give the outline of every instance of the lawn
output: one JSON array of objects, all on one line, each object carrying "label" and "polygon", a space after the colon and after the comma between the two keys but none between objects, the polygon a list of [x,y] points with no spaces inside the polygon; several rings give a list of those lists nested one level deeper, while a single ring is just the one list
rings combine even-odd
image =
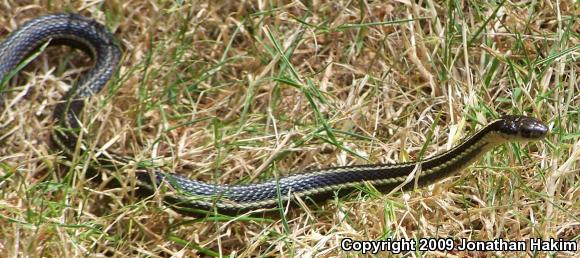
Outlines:
[{"label": "lawn", "polygon": [[[92,66],[90,56],[66,47],[49,47],[2,89],[4,99],[0,111],[0,253],[12,257],[136,256],[141,257],[246,256],[359,256],[361,252],[341,250],[343,239],[366,240],[449,238],[456,244],[463,240],[517,241],[535,238],[580,241],[580,72],[579,5],[573,1],[500,1],[488,3],[468,1],[323,1],[130,1],[0,0],[0,41],[28,19],[53,12],[75,12],[95,19],[113,32],[124,52],[119,70],[103,91],[87,101],[82,118],[83,138],[90,147],[88,152],[79,151],[70,159],[51,144],[54,109],[76,78]],[[315,203],[302,198],[295,207],[270,214],[184,216],[163,204],[163,191],[144,199],[134,195],[135,173],[139,167],[159,168],[202,181],[223,184],[255,183],[307,170],[337,166],[415,161],[448,150],[489,123],[505,114],[532,116],[546,123],[551,133],[544,140],[527,144],[510,143],[490,151],[461,174],[423,188],[382,194],[368,184],[348,196]],[[580,251],[439,251],[401,251],[407,257],[578,256]],[[95,168],[94,158],[109,150],[138,160],[112,170],[98,169],[100,180],[120,179],[122,187],[111,188],[88,179],[87,172]]]}]

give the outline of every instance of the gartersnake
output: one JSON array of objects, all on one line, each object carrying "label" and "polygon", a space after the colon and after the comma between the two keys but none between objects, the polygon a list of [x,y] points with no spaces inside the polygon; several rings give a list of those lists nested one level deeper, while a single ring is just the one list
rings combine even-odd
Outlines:
[{"label": "gartersnake", "polygon": [[[139,187],[153,191],[160,185],[167,185],[172,193],[166,195],[164,200],[172,206],[180,209],[209,210],[231,213],[274,207],[298,197],[303,198],[324,199],[335,194],[348,193],[365,183],[370,184],[382,191],[387,191],[401,187],[407,188],[429,184],[443,178],[457,173],[474,162],[490,149],[509,141],[525,141],[542,139],[548,132],[548,128],[536,119],[524,116],[505,116],[486,126],[450,150],[419,162],[391,164],[376,164],[326,168],[299,173],[266,182],[246,185],[229,185],[211,184],[189,179],[180,175],[156,169],[137,168],[137,179]],[[0,81],[5,85],[16,67],[34,50],[49,41],[53,44],[65,44],[80,48],[90,54],[95,61],[94,67],[82,75],[60,103],[55,109],[54,116],[56,123],[53,140],[65,154],[74,155],[75,149],[80,143],[81,150],[86,151],[86,147],[78,136],[81,126],[79,119],[85,99],[99,92],[114,74],[120,60],[121,52],[112,35],[99,23],[76,14],[54,14],[36,18],[26,23],[10,34],[0,45]],[[107,163],[114,162],[125,164],[132,159],[114,155],[111,157],[98,157],[98,162]]]}]

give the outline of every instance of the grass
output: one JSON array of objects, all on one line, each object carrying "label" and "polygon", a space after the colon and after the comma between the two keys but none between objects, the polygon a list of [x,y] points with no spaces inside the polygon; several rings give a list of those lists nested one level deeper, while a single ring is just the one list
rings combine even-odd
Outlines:
[{"label": "grass", "polygon": [[[4,88],[7,93],[0,114],[0,252],[9,256],[181,256],[360,256],[357,252],[340,251],[340,241],[347,237],[359,240],[446,238],[480,240],[522,240],[531,238],[580,240],[579,168],[580,146],[580,90],[578,83],[579,40],[578,5],[571,1],[549,1],[480,3],[468,2],[377,3],[364,1],[292,2],[194,3],[183,1],[157,1],[109,2],[53,0],[35,3],[8,0],[0,5],[0,39],[27,19],[50,12],[76,11],[100,21],[115,33],[124,49],[124,60],[117,76],[100,95],[90,100],[83,119],[87,132],[84,136],[96,150],[68,161],[48,144],[52,128],[52,110],[76,76],[86,69],[87,58],[67,49],[49,48]],[[91,183],[85,176],[91,158],[104,149],[132,156],[147,166],[160,166],[200,180],[223,183],[251,183],[312,168],[342,165],[408,161],[442,152],[501,114],[524,114],[537,117],[549,125],[552,134],[540,143],[505,145],[485,155],[482,160],[458,176],[430,187],[384,195],[367,185],[351,196],[314,204],[305,199],[299,207],[273,217],[215,215],[197,218],[181,216],[162,204],[160,195],[145,199],[134,198],[131,188],[133,164],[101,176],[124,178],[127,187],[112,189]],[[579,252],[416,252],[405,256],[577,256]]]}]

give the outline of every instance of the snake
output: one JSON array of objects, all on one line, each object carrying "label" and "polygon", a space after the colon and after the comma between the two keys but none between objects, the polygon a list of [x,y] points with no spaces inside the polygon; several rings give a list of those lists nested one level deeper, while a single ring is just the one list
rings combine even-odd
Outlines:
[{"label": "snake", "polygon": [[[505,115],[489,123],[448,150],[425,159],[408,162],[384,164],[369,164],[331,167],[292,173],[262,182],[245,184],[216,184],[191,179],[178,172],[160,168],[143,167],[132,158],[114,154],[96,157],[97,165],[105,170],[112,168],[111,164],[135,165],[134,187],[150,192],[158,192],[163,185],[166,190],[162,192],[164,203],[178,211],[197,212],[239,213],[281,209],[285,204],[298,203],[297,199],[318,201],[351,193],[365,186],[371,186],[382,192],[414,188],[432,184],[450,176],[456,175],[479,159],[487,152],[507,142],[541,141],[549,132],[548,127],[536,118],[522,115]],[[59,149],[70,158],[76,154],[92,151],[80,135],[82,131],[81,113],[87,99],[100,92],[117,72],[122,54],[120,45],[113,34],[103,25],[93,19],[74,13],[56,13],[33,18],[10,33],[0,44],[0,84],[2,91],[16,75],[22,63],[35,52],[49,45],[68,45],[86,52],[94,60],[92,68],[83,72],[54,108],[52,140]]]}]

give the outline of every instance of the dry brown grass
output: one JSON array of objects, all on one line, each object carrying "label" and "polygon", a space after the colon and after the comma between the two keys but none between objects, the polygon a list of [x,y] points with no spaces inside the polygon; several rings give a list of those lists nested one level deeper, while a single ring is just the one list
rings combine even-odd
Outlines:
[{"label": "dry brown grass", "polygon": [[[189,218],[175,213],[155,198],[145,200],[132,198],[128,189],[104,189],[85,180],[82,176],[88,165],[86,156],[76,157],[74,167],[49,145],[52,108],[87,62],[69,51],[56,48],[43,55],[14,81],[0,114],[0,253],[10,256],[137,256],[186,257],[199,255],[272,256],[355,255],[340,250],[340,239],[381,240],[388,238],[467,238],[471,240],[549,238],[580,239],[580,163],[580,89],[578,82],[579,34],[578,7],[571,1],[507,2],[493,15],[497,5],[457,1],[411,3],[407,1],[384,3],[365,1],[315,1],[311,4],[277,1],[242,2],[132,1],[26,1],[0,0],[0,39],[29,18],[56,11],[77,11],[108,25],[123,44],[125,56],[118,79],[90,103],[84,119],[95,147],[111,143],[110,149],[145,160],[156,158],[157,164],[197,179],[223,183],[248,183],[310,168],[377,162],[397,162],[416,159],[434,122],[432,141],[428,143],[427,156],[446,149],[501,113],[535,116],[549,124],[553,134],[539,144],[505,146],[486,155],[479,163],[459,176],[425,189],[389,195],[361,194],[291,210],[283,218]],[[532,252],[454,252],[408,253],[408,256],[527,256]],[[289,66],[273,46],[275,41],[288,53]],[[122,176],[132,173],[134,166],[115,172]],[[558,252],[558,256],[578,256],[578,252]],[[298,87],[289,86],[288,80],[298,83]],[[391,24],[379,24],[384,21],[401,21]]]}]

